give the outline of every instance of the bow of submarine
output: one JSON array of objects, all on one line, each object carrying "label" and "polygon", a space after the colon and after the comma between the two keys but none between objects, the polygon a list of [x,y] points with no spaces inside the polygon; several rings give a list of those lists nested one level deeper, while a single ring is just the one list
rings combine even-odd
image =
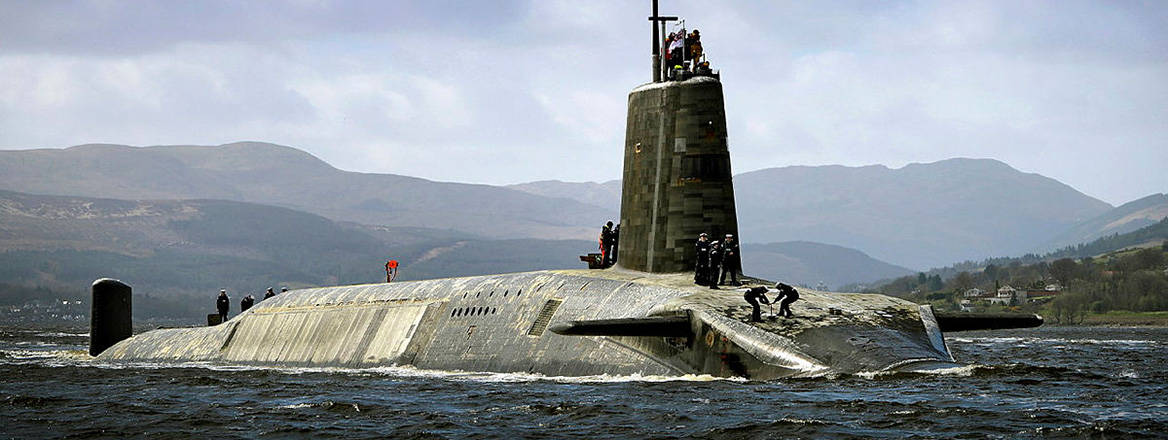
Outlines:
[{"label": "bow of submarine", "polygon": [[[550,330],[563,335],[578,335],[584,337],[605,337],[674,365],[678,371],[726,377],[742,377],[754,380],[868,372],[922,370],[960,366],[949,351],[930,307],[879,294],[838,293],[800,289],[801,299],[792,306],[796,314],[794,318],[768,317],[760,322],[751,322],[751,306],[742,299],[746,288],[713,290],[691,284],[688,274],[646,276],[638,282],[676,289],[684,293],[661,302],[647,312],[647,317],[621,320],[561,321]],[[673,349],[661,350],[660,339],[672,342]],[[683,316],[688,326],[678,324]],[[771,284],[759,281],[752,285]]]}]

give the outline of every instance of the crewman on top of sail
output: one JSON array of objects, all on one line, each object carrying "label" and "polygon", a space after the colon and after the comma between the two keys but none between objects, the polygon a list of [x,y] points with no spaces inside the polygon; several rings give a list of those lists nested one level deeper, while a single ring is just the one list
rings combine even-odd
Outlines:
[{"label": "crewman on top of sail", "polygon": [[673,40],[668,47],[668,53],[670,53],[670,64],[667,64],[673,69],[680,69],[684,67],[685,38],[686,34],[684,29],[683,29],[675,34]]},{"label": "crewman on top of sail", "polygon": [[246,311],[254,305],[255,298],[250,294],[241,299],[241,313]]},{"label": "crewman on top of sail", "polygon": [[662,46],[664,48],[663,65],[666,66],[667,70],[672,70],[674,64],[672,61],[672,51],[669,49],[677,33],[670,33],[665,39]]},{"label": "crewman on top of sail", "polygon": [[266,291],[265,296],[264,294],[264,299],[267,299],[272,297],[276,295],[273,290],[273,288],[269,287]]},{"label": "crewman on top of sail", "polygon": [[699,61],[703,54],[702,44],[700,38],[700,32],[695,28],[687,37],[686,45],[688,46],[689,59],[694,61],[693,62],[692,66],[695,73],[698,67]]}]

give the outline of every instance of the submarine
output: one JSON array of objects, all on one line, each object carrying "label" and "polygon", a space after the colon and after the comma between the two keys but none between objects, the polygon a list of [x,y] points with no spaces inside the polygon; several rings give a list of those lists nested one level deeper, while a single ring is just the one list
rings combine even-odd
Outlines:
[{"label": "submarine", "polygon": [[714,290],[694,283],[695,238],[701,233],[738,235],[721,74],[707,68],[663,66],[660,29],[670,17],[660,17],[654,0],[652,81],[634,88],[628,97],[617,265],[604,269],[558,270],[400,282],[299,289],[269,298],[222,324],[204,327],[158,329],[130,336],[130,287],[108,278],[95,281],[90,353],[102,362],[198,362],[286,367],[348,367],[411,366],[419,369],[538,374],[549,376],[631,375],[740,377],[752,380],[946,368],[962,365],[947,348],[944,331],[1041,326],[1039,315],[1001,315],[941,314],[928,306],[881,294],[828,292],[799,288],[801,299],[790,306],[796,317],[751,321],[752,307],[742,298],[747,288],[773,286],[774,282],[742,275],[743,285]]}]

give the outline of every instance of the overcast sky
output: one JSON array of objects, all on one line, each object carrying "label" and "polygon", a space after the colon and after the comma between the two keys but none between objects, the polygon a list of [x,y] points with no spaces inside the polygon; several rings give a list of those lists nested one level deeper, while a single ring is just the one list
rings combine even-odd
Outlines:
[{"label": "overcast sky", "polygon": [[[402,174],[439,180],[499,184],[546,179],[603,181],[620,177],[627,93],[650,77],[649,1],[290,1],[286,2],[196,1],[0,1],[0,149],[58,148],[87,143],[213,145],[243,140],[267,141],[304,149],[341,169]],[[706,51],[723,78],[734,172],[791,165],[902,165],[958,157],[995,158],[1022,170],[1055,178],[1114,205],[1168,189],[1168,1],[1115,1],[739,2],[662,0],[662,13],[681,16],[702,32]]]}]

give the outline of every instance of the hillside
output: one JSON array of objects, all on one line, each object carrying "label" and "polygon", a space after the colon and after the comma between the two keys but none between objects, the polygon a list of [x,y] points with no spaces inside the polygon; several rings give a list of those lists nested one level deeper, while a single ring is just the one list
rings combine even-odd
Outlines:
[{"label": "hillside", "polygon": [[1054,180],[1035,174],[1023,173],[995,160],[953,159],[927,164],[911,164],[897,170],[878,166],[853,168],[837,166],[776,168],[746,173],[735,177],[740,229],[752,241],[803,240],[837,244],[864,250],[875,258],[915,269],[984,256],[1023,253],[1073,224],[1108,210],[1110,206]]},{"label": "hillside", "polygon": [[[398,175],[357,173],[339,170],[300,150],[270,144],[246,142],[213,147],[185,146],[133,147],[110,145],[88,145],[59,150],[0,151],[0,188],[28,193],[123,199],[218,199],[275,205],[312,213],[337,221],[392,227],[416,227],[457,232],[489,239],[537,238],[594,240],[599,224],[618,217],[620,180],[602,183],[534,182],[506,187],[436,182]],[[878,259],[906,267],[923,268],[994,255],[1022,254],[1053,240],[1059,233],[1111,210],[1110,206],[1049,178],[1021,172],[994,160],[954,159],[893,169],[881,166],[851,167],[835,166],[771,168],[735,176],[740,231],[745,243],[812,241],[860,249]],[[1121,222],[1125,227],[1140,224],[1134,220]]]},{"label": "hillside", "polygon": [[373,227],[335,222],[323,217],[286,208],[217,200],[154,200],[132,201],[75,197],[31,195],[0,190],[0,282],[74,292],[99,277],[109,276],[124,279],[140,291],[162,296],[207,293],[224,287],[234,292],[251,291],[274,285],[309,286],[376,282],[385,276],[381,266],[388,257],[400,260],[402,280],[582,266],[575,257],[591,248],[591,241],[513,240],[486,240],[448,231],[422,228]]},{"label": "hillside", "polygon": [[[866,251],[878,259],[909,267],[923,268],[994,255],[1025,253],[1070,227],[1110,210],[1111,206],[1052,179],[1019,171],[999,161],[984,159],[950,159],[932,163],[912,164],[895,170],[882,166],[849,167],[841,166],[799,166],[765,169],[734,176],[740,231],[745,244],[801,240],[836,244]],[[537,194],[571,197],[577,193],[577,200],[588,203],[606,202],[619,209],[619,196],[604,195],[597,187],[619,186],[619,181],[603,183],[532,182],[511,187]]]},{"label": "hillside", "polygon": [[[68,292],[69,297],[80,295],[93,279],[106,276],[124,279],[155,304],[168,298],[194,298],[190,316],[197,317],[201,311],[200,299],[220,288],[255,293],[268,286],[312,286],[379,282],[383,275],[381,264],[389,257],[401,261],[400,280],[407,280],[566,268],[584,268],[577,256],[595,250],[591,240],[485,239],[454,231],[412,227],[371,226],[333,221],[323,217],[286,208],[218,200],[124,200],[38,195],[0,191],[0,284],[0,302],[17,301],[32,292]],[[744,267],[752,275],[810,285],[823,281],[832,285],[903,275],[907,270],[876,261],[855,250],[812,243],[779,243],[764,245],[744,245]],[[170,299],[168,310],[182,310],[182,303]]]},{"label": "hillside", "polygon": [[1077,224],[1043,245],[1037,250],[1044,252],[1060,248],[1089,242],[1098,238],[1110,235],[1127,233],[1156,223],[1163,219],[1168,217],[1168,194],[1155,194],[1124,204],[1089,220]]},{"label": "hillside", "polygon": [[0,189],[37,194],[127,199],[215,199],[259,203],[292,208],[338,220],[375,225],[452,229],[491,238],[567,238],[592,239],[598,226],[616,214],[616,210],[607,210],[568,199],[547,197],[495,186],[437,182],[399,175],[359,173],[339,170],[301,150],[259,142],[243,142],[212,147],[202,146],[133,147],[117,145],[85,145],[62,149],[18,150],[0,151]]},{"label": "hillside", "polygon": [[555,180],[547,180],[510,185],[506,187],[513,189],[541,196],[573,199],[580,202],[606,209],[619,211],[621,200],[622,185],[620,180],[613,180],[601,183],[591,182],[566,182]]},{"label": "hillside", "polygon": [[821,282],[834,289],[849,283],[866,283],[874,280],[898,277],[914,273],[910,269],[886,263],[872,258],[860,251],[844,247],[817,243],[796,241],[792,242],[742,245],[744,273],[772,280],[814,287]]},{"label": "hillside", "polygon": [[[1110,254],[1120,253],[1140,249],[1161,247],[1168,243],[1168,217],[1154,224],[1123,234],[1114,234],[1085,243],[1069,246],[1042,255],[1032,253],[1017,257],[1002,257],[990,258],[978,261],[967,261],[939,268],[932,269],[921,274],[939,283],[949,281],[962,272],[977,274],[986,272],[997,273],[1009,268],[1032,266],[1034,271],[1041,270],[1043,266],[1059,259],[1080,259],[1103,258]],[[897,279],[882,279],[873,284],[877,286],[874,291],[895,294],[904,294],[921,284],[910,277]],[[854,289],[860,286],[847,286]]]}]

